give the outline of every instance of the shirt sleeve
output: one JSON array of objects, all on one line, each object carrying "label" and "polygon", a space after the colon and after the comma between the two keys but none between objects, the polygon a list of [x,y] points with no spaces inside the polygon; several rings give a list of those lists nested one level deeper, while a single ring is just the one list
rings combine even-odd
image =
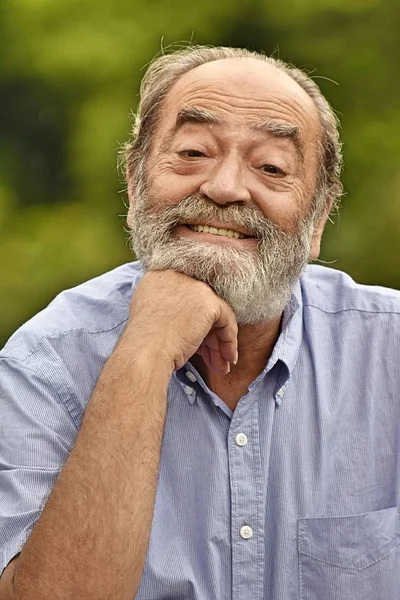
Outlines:
[{"label": "shirt sleeve", "polygon": [[56,369],[53,363],[39,370],[28,361],[14,358],[0,358],[0,576],[4,569],[14,556],[20,552],[41,513],[54,485],[55,481],[71,450],[79,429],[75,420],[68,409],[67,392],[61,394],[54,382]]}]

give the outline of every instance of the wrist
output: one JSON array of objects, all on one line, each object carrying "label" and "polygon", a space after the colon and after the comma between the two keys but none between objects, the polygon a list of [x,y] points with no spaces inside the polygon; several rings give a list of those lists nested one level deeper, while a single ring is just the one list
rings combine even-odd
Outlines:
[{"label": "wrist", "polygon": [[170,378],[175,368],[175,364],[173,359],[164,347],[161,346],[160,342],[147,339],[141,339],[135,331],[132,336],[129,331],[125,330],[114,352],[119,355],[124,355],[132,367],[135,366],[141,370],[156,373],[167,376]]}]

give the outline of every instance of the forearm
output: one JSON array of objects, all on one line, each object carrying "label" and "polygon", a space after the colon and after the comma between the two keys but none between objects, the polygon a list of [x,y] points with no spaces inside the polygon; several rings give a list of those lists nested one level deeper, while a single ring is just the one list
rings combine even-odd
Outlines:
[{"label": "forearm", "polygon": [[140,352],[131,351],[128,344],[123,340],[106,364],[88,406],[74,446],[56,482],[48,501],[21,554],[14,581],[15,600],[79,600],[133,600],[140,583],[150,534],[167,400],[167,391],[171,370],[169,363],[153,354],[150,365]]}]

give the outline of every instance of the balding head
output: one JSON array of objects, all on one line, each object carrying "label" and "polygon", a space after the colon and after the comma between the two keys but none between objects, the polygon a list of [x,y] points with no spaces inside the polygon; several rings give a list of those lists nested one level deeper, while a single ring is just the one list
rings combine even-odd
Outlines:
[{"label": "balding head", "polygon": [[[240,89],[259,78],[267,78],[267,69],[269,69],[270,92],[298,98],[301,106],[309,108],[309,116],[314,110],[319,121],[320,129],[317,152],[318,160],[317,187],[314,200],[315,204],[316,216],[323,216],[340,197],[342,190],[340,179],[341,159],[341,148],[337,128],[337,121],[331,108],[314,81],[303,72],[279,60],[246,50],[230,48],[215,48],[195,46],[174,53],[158,57],[150,65],[142,81],[140,101],[134,124],[132,140],[125,148],[125,154],[129,185],[141,188],[145,183],[146,166],[152,145],[153,134],[158,125],[170,92],[175,88],[179,91],[179,86],[185,85],[184,75],[196,68],[196,77],[202,77],[202,65],[208,65],[208,70],[203,69],[203,75],[209,77],[216,75],[221,68],[221,62],[225,60],[224,70],[225,76],[229,76],[229,69],[234,79],[238,59],[254,62],[260,61],[260,70],[257,75],[254,65],[249,72],[236,79]],[[231,59],[230,69],[225,59]]]}]

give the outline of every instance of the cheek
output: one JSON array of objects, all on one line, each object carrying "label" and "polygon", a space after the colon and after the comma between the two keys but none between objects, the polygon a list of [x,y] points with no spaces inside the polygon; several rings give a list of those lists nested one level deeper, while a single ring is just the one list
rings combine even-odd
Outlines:
[{"label": "cheek", "polygon": [[277,225],[283,230],[289,233],[293,233],[297,231],[299,218],[303,217],[307,212],[306,205],[311,204],[311,199],[305,196],[304,187],[297,182],[293,182],[289,189],[278,191],[264,188],[260,190],[255,190],[252,196],[257,206],[264,216]]},{"label": "cheek", "polygon": [[188,176],[183,176],[175,172],[171,164],[163,164],[149,171],[148,183],[150,195],[154,198],[161,204],[175,204],[187,196],[197,192],[201,184],[196,177]]}]

